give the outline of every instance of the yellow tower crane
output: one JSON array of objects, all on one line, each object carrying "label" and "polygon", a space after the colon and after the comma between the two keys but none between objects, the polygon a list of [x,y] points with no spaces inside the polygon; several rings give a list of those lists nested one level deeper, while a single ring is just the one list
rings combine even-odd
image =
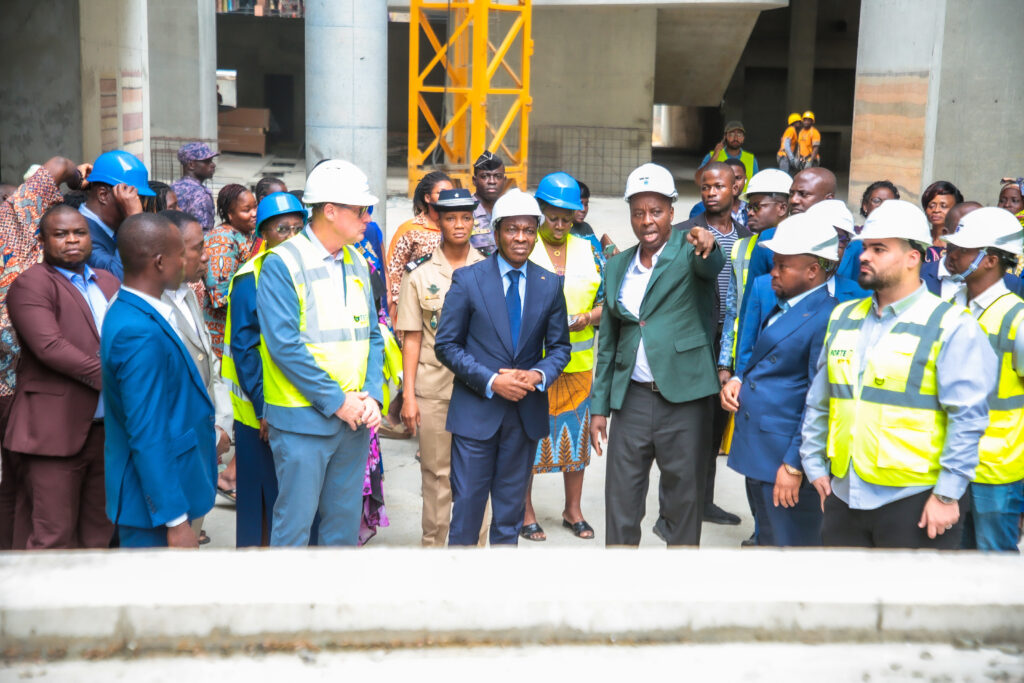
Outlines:
[{"label": "yellow tower crane", "polygon": [[[525,190],[527,179],[528,117],[532,102],[529,94],[530,60],[533,50],[531,35],[531,0],[480,0],[444,1],[410,0],[408,171],[410,197],[418,181],[433,168],[443,169],[462,187],[471,188],[472,163],[485,149],[501,156],[506,163],[506,176]],[[447,40],[442,43],[431,20],[437,21],[447,17]],[[426,97],[432,94],[435,105],[441,95],[441,117],[435,116]],[[421,62],[421,38],[429,44],[430,54],[425,64]],[[444,82],[440,83],[435,68],[443,68]]]}]

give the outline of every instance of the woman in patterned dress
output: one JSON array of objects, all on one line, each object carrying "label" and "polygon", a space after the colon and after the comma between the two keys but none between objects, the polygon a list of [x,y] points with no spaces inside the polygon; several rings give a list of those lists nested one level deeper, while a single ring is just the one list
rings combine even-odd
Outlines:
[{"label": "woman in patterned dress", "polygon": [[205,280],[205,294],[202,300],[205,320],[212,338],[213,348],[218,358],[222,357],[227,309],[229,285],[235,273],[253,255],[256,239],[257,202],[253,193],[240,184],[228,184],[220,190],[217,200],[217,211],[223,223],[205,234],[204,248],[209,260]]},{"label": "woman in patterned dress", "polygon": [[440,243],[441,233],[437,223],[438,215],[433,205],[437,200],[441,191],[455,189],[452,180],[442,171],[433,171],[422,178],[415,189],[413,201],[415,217],[398,227],[390,244],[386,269],[386,278],[389,292],[388,307],[388,315],[393,321],[397,311],[397,303],[403,275],[407,264],[423,256],[432,254]]},{"label": "woman in patterned dress", "polygon": [[[572,352],[569,364],[548,389],[550,424],[550,435],[538,443],[532,474],[562,472],[564,481],[565,503],[562,515],[563,525],[581,539],[594,539],[594,530],[585,520],[581,508],[584,471],[590,459],[590,395],[593,381],[595,325],[599,323],[604,299],[602,282],[603,260],[588,239],[570,234],[576,212],[582,208],[579,185],[566,173],[554,173],[542,179],[535,195],[545,219],[538,229],[538,239],[530,258],[532,262],[563,277]],[[532,479],[526,498],[522,536],[528,540],[541,541],[547,537],[537,521],[532,502]]]}]

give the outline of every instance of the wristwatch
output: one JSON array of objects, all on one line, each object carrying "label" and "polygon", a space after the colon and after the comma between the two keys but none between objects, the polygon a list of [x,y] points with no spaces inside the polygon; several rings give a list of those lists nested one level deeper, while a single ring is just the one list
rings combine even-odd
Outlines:
[{"label": "wristwatch", "polygon": [[717,367],[717,371],[722,372],[720,371],[725,371],[732,372],[732,367],[724,365],[718,365]]},{"label": "wristwatch", "polygon": [[937,500],[944,504],[949,505],[957,502],[957,499],[950,497],[938,494],[933,494]]},{"label": "wristwatch", "polygon": [[786,472],[791,475],[798,476],[803,476],[803,470],[790,466],[789,464],[783,463],[783,467],[785,468]]}]

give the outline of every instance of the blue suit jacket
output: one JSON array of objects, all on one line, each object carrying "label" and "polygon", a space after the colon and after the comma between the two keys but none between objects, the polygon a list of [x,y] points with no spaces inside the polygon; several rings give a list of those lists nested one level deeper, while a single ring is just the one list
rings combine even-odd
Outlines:
[{"label": "blue suit jacket", "polygon": [[495,394],[492,398],[486,398],[486,388],[490,378],[502,368],[538,369],[544,372],[547,388],[551,385],[569,362],[570,350],[567,314],[561,279],[553,273],[531,262],[527,262],[526,290],[519,344],[513,347],[502,279],[495,254],[484,261],[455,270],[452,285],[445,299],[435,341],[435,352],[439,360],[456,375],[445,429],[454,434],[476,439],[488,439],[496,433],[507,411],[518,411],[524,431],[531,440],[539,440],[550,433],[547,391],[530,392],[518,402],[511,402]]},{"label": "blue suit jacket", "polygon": [[105,412],[105,471],[107,516],[117,524],[141,528],[156,528],[186,513],[190,519],[205,515],[214,505],[217,474],[213,405],[193,360],[170,325],[148,304],[139,297],[122,289],[108,310],[103,323],[100,348]]},{"label": "blue suit jacket", "polygon": [[91,218],[83,216],[88,223],[92,242],[92,252],[87,262],[92,267],[107,270],[116,276],[118,280],[123,282],[124,277],[122,264],[115,240],[111,238],[103,227]]},{"label": "blue suit jacket", "polygon": [[[736,352],[735,374],[742,378],[752,353],[762,325],[777,304],[777,298],[771,287],[771,274],[760,276],[747,285],[750,290],[744,301],[744,316],[740,324],[740,334]],[[872,293],[862,290],[857,283],[837,276],[834,297],[840,303],[850,300],[864,298]]]},{"label": "blue suit jacket", "polygon": [[831,311],[838,302],[823,287],[809,295],[763,331],[759,329],[772,310],[761,310],[757,322],[758,333],[749,358],[739,397],[740,407],[735,419],[735,429],[727,465],[746,476],[760,481],[774,482],[778,468],[784,462],[794,467],[801,467],[799,452],[802,419],[807,391],[814,374]]},{"label": "blue suit jacket", "polygon": [[[939,261],[932,261],[922,264],[920,276],[929,291],[936,296],[941,296],[941,282],[938,275],[938,271]],[[1010,273],[1006,273],[1003,278],[1004,283],[1009,290],[1019,296],[1024,297],[1024,282],[1021,278]]]}]

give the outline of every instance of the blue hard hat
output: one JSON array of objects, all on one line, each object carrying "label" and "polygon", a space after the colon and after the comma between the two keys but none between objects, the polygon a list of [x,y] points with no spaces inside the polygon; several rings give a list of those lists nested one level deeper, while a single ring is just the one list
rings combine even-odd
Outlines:
[{"label": "blue hard hat", "polygon": [[103,183],[113,186],[121,184],[126,184],[136,188],[140,196],[157,196],[149,186],[148,172],[142,162],[133,154],[119,150],[114,150],[100,155],[95,161],[91,172],[86,181]]},{"label": "blue hard hat", "polygon": [[257,217],[256,221],[257,231],[260,231],[262,223],[268,219],[279,215],[295,213],[301,214],[305,220],[307,214],[301,202],[293,195],[287,192],[275,192],[264,197],[260,202],[257,209]]},{"label": "blue hard hat", "polygon": [[535,193],[535,199],[559,208],[574,210],[582,210],[581,194],[578,182],[571,176],[564,172],[555,172],[546,176],[541,180]]}]

